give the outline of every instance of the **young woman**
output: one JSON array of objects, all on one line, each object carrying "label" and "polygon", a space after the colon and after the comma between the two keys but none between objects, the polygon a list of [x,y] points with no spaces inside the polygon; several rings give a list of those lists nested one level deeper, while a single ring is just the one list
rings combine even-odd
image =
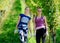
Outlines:
[{"label": "young woman", "polygon": [[40,39],[42,38],[42,43],[45,43],[45,35],[47,28],[47,24],[46,17],[44,16],[42,16],[42,10],[39,6],[37,9],[37,14],[38,14],[34,19],[35,26],[36,34],[36,43],[40,43]]},{"label": "young woman", "polygon": [[28,16],[30,12],[30,11],[29,7],[26,7],[25,10],[25,14],[20,14],[19,19],[17,26],[17,27],[19,30],[20,39],[20,43],[27,43],[27,36],[29,24],[30,19],[32,19]]}]

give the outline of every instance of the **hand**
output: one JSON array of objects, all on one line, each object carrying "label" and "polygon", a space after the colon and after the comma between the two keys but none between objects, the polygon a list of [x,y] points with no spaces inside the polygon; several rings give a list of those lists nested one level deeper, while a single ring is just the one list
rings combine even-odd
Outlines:
[{"label": "hand", "polygon": [[47,36],[46,35],[46,33],[44,33],[43,37]]},{"label": "hand", "polygon": [[18,29],[15,29],[14,32],[14,34],[18,33]]},{"label": "hand", "polygon": [[46,31],[46,35],[49,36],[48,31]]},{"label": "hand", "polygon": [[46,26],[46,29],[48,29],[48,26]]}]

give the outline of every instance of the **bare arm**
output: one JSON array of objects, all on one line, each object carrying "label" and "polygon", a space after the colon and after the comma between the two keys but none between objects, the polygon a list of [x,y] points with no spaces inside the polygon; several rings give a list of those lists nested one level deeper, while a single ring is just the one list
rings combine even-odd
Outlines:
[{"label": "bare arm", "polygon": [[36,18],[33,18],[33,20],[34,32],[36,31],[35,26],[36,28],[35,19]]},{"label": "bare arm", "polygon": [[18,26],[20,19],[20,18],[19,16],[18,22],[16,26],[16,29],[14,30],[14,34],[18,33],[18,28],[17,30]]},{"label": "bare arm", "polygon": [[46,28],[48,28],[47,20],[45,16],[44,16]]},{"label": "bare arm", "polygon": [[48,26],[46,17],[44,17],[45,19],[46,31],[46,35],[49,36],[49,35],[48,32],[49,34],[48,30]]},{"label": "bare arm", "polygon": [[17,25],[16,26],[17,29],[20,19],[20,16],[19,16]]},{"label": "bare arm", "polygon": [[30,31],[31,32],[32,32],[30,26],[30,22],[29,20],[28,27]]}]

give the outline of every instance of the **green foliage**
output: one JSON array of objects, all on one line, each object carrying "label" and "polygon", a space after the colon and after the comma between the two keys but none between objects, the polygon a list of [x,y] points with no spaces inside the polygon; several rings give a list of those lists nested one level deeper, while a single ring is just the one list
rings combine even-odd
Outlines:
[{"label": "green foliage", "polygon": [[[54,0],[45,0],[43,1],[43,0],[27,0],[25,2],[27,4],[27,6],[29,6],[31,10],[31,12],[33,13],[34,16],[37,13],[37,9],[36,8],[38,6],[42,8],[42,11],[43,11],[43,15],[45,15],[47,17],[48,25],[49,25],[49,31],[50,31],[50,29],[52,29],[54,33],[56,29],[56,33],[57,33],[56,36],[57,39],[56,39],[56,43],[60,43],[60,25],[58,25],[58,28],[56,22],[57,19],[59,20],[57,17],[60,16],[60,15],[57,16],[54,14],[56,12],[56,8],[57,6],[55,5]],[[11,10],[6,20],[4,21],[3,27],[2,27],[3,33],[2,34],[0,34],[0,43],[20,43],[20,41],[19,41],[19,34],[14,34],[14,30],[15,30],[18,19],[18,17],[21,12],[22,8],[23,5],[21,5],[22,3],[21,2],[22,0],[15,0],[15,2],[13,3],[13,6],[12,6]],[[28,39],[29,43],[32,43],[31,41],[33,40],[33,43],[35,43],[35,40],[33,36],[30,40]],[[60,9],[60,6],[59,6],[59,9]],[[0,2],[3,1],[1,0]],[[49,41],[49,40],[46,40]],[[23,3],[24,3],[24,2]],[[59,4],[60,5],[60,4]],[[25,6],[24,6],[25,7]],[[56,20],[55,20],[56,19]],[[55,20],[55,21],[54,20]],[[51,35],[50,35],[51,36]],[[51,39],[51,38],[50,38]],[[49,43],[50,43],[50,42]]]},{"label": "green foliage", "polygon": [[19,39],[19,35],[18,34],[14,34],[14,30],[16,29],[16,25],[18,20],[19,13],[20,15],[21,7],[20,0],[16,0],[13,5],[10,13],[4,22],[2,29],[3,29],[3,33],[1,34],[0,35],[0,43],[20,43]]},{"label": "green foliage", "polygon": [[56,31],[57,35],[56,33],[56,43],[60,43],[60,37],[59,39],[60,35],[60,28],[57,30]]}]

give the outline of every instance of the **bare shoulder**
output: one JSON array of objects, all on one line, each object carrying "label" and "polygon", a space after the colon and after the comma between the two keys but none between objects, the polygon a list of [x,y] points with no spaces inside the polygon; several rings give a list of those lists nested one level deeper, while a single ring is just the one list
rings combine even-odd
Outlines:
[{"label": "bare shoulder", "polygon": [[46,18],[46,16],[43,17]]},{"label": "bare shoulder", "polygon": [[46,16],[44,16],[44,19],[46,19]]}]

